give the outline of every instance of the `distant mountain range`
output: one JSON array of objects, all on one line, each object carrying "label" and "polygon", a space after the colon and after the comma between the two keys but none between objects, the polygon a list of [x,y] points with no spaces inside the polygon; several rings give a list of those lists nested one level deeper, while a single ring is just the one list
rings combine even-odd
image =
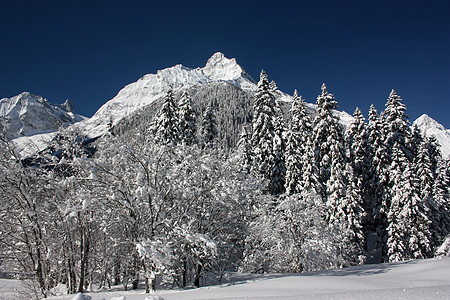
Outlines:
[{"label": "distant mountain range", "polygon": [[[68,101],[60,105],[51,105],[45,98],[25,92],[12,98],[4,98],[0,100],[0,118],[9,138],[14,139],[19,146],[23,148],[31,142],[36,143],[36,139],[50,139],[45,134],[55,131],[61,126],[68,126],[73,124],[88,136],[93,138],[105,134],[111,124],[123,131],[131,130],[130,127],[143,126],[143,119],[147,124],[157,110],[158,105],[170,88],[176,93],[187,89],[192,94],[194,103],[200,113],[206,105],[212,105],[220,114],[220,125],[233,133],[222,137],[224,142],[231,146],[235,141],[238,128],[241,124],[247,122],[253,92],[256,90],[256,83],[234,59],[229,59],[219,52],[209,58],[204,67],[193,69],[178,65],[161,70],[154,74],[145,75],[137,81],[126,86],[112,99],[104,104],[91,118],[86,118],[73,112],[73,104]],[[450,157],[450,131],[430,117],[424,114],[413,122],[425,136],[434,136],[440,144],[443,156]],[[352,117],[347,113],[336,110],[336,114],[344,125],[350,124]],[[287,94],[280,92],[278,101],[287,108],[293,98]],[[227,120],[227,111],[234,111],[233,120]],[[315,104],[307,104],[311,111],[315,110]]]},{"label": "distant mountain range", "polygon": [[2,121],[0,126],[4,127],[8,138],[12,139],[24,136],[30,136],[47,132],[51,132],[56,130],[61,126],[67,127],[69,125],[86,119],[87,118],[74,113],[73,105],[68,99],[62,104],[54,106],[41,96],[34,95],[27,92],[24,92],[11,98],[4,98],[0,100],[0,117]]}]

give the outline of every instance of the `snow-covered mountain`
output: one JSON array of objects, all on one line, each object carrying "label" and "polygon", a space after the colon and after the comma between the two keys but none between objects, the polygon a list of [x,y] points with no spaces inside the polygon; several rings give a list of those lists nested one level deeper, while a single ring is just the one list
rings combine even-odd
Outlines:
[{"label": "snow-covered mountain", "polygon": [[444,157],[450,157],[450,130],[445,128],[439,123],[424,113],[423,115],[416,119],[413,124],[418,127],[423,135],[429,137],[435,137],[441,146],[441,152]]},{"label": "snow-covered mountain", "polygon": [[101,135],[106,132],[108,123],[116,124],[125,117],[165,96],[165,95],[170,88],[176,92],[183,89],[190,88],[197,85],[218,82],[226,82],[248,91],[252,91],[256,89],[256,83],[235,60],[226,58],[223,53],[217,52],[209,59],[203,68],[192,69],[179,64],[172,67],[160,70],[155,74],[147,74],[137,81],[126,86],[112,99],[100,108],[93,117],[79,124],[79,125],[89,136],[93,137]]},{"label": "snow-covered mountain", "polygon": [[[237,62],[235,58],[230,59],[225,57],[223,53],[217,52],[208,59],[204,67],[192,69],[179,64],[159,71],[155,74],[149,74],[145,75],[137,81],[126,86],[112,99],[104,104],[91,118],[87,119],[74,113],[72,104],[68,102],[54,107],[44,98],[26,92],[11,98],[0,99],[0,117],[4,120],[9,138],[15,138],[18,145],[37,144],[31,135],[35,135],[45,141],[51,139],[44,134],[56,130],[59,124],[74,124],[87,135],[91,137],[97,137],[107,132],[110,123],[122,127],[142,123],[142,117],[149,121],[158,109],[160,100],[164,97],[169,89],[173,89],[176,94],[187,88],[197,103],[200,111],[212,101],[222,100],[229,103],[225,105],[227,109],[234,110],[230,106],[239,106],[239,110],[245,109],[238,121],[233,120],[232,131],[236,131],[251,109],[251,97],[256,88],[256,83]],[[425,136],[434,136],[442,146],[441,150],[444,156],[450,157],[450,131],[427,115],[423,115],[414,122]],[[353,119],[351,115],[343,111],[335,111],[335,115],[340,119],[341,124],[347,127]],[[285,112],[289,110],[292,97],[280,91],[278,101],[283,104]],[[222,104],[214,104],[224,119],[228,118]],[[306,103],[311,113],[315,113],[316,105],[311,103]],[[223,121],[223,127],[230,128],[228,121]]]},{"label": "snow-covered mountain", "polygon": [[27,136],[54,131],[60,126],[68,125],[85,119],[87,118],[74,113],[73,105],[68,99],[62,104],[55,106],[50,104],[47,100],[40,96],[34,95],[28,92],[24,92],[11,98],[4,98],[0,100],[0,118],[2,122],[0,125],[5,127],[8,138],[15,138],[23,136]]}]

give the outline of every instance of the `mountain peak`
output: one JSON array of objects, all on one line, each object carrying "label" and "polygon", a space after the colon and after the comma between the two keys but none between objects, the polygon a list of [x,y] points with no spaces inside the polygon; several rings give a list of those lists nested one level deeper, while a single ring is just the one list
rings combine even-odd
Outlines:
[{"label": "mountain peak", "polygon": [[441,130],[446,131],[446,130],[443,125],[442,125],[432,118],[426,114],[422,114],[421,116],[414,121],[413,125],[415,125],[419,127],[420,128],[435,128]]},{"label": "mountain peak", "polygon": [[211,56],[208,60],[204,68],[203,67],[203,72],[212,80],[226,80],[224,81],[232,80],[236,80],[244,74],[244,70],[238,65],[235,58],[230,59],[226,58],[224,54],[220,52],[217,52]]},{"label": "mountain peak", "polygon": [[450,131],[445,128],[445,127],[429,116],[424,114],[418,118],[414,121],[413,125],[418,127],[422,135],[429,137],[435,137],[441,146],[441,151],[444,157],[450,157]]}]

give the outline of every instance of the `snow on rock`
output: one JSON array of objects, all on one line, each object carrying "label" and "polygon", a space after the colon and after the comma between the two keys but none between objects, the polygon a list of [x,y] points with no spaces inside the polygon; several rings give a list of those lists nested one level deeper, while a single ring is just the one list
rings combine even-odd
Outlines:
[{"label": "snow on rock", "polygon": [[117,297],[113,297],[109,300],[126,300],[126,297],[124,296],[121,296]]},{"label": "snow on rock", "polygon": [[56,106],[52,105],[43,97],[31,94],[28,92],[24,92],[11,98],[6,98],[0,99],[0,118],[4,122],[7,135],[8,138],[15,138],[23,136],[28,136],[56,130],[61,125],[68,125],[86,119],[85,117],[78,115],[73,112],[73,104],[67,99],[65,103]]},{"label": "snow on rock", "polygon": [[56,134],[56,132],[51,132],[47,133],[37,134],[30,136],[25,136],[16,138],[11,141],[15,144],[17,150],[22,157],[26,157],[39,152],[47,147]]},{"label": "snow on rock", "polygon": [[435,137],[441,146],[441,152],[444,157],[450,157],[450,130],[447,129],[442,125],[436,121],[432,118],[425,114],[424,114],[418,118],[413,122],[413,126],[417,126],[420,130],[423,135],[429,137]]},{"label": "snow on rock", "polygon": [[257,89],[254,81],[237,63],[235,59],[228,59],[222,53],[218,52],[211,57],[204,68],[191,69],[179,64],[172,67],[157,71],[157,74],[147,74],[137,81],[126,86],[111,100],[106,103],[96,112],[92,118],[83,122],[79,125],[89,136],[93,137],[98,136],[106,132],[108,128],[108,123],[116,124],[119,120],[165,96],[169,89],[177,91],[201,84],[220,81],[225,81],[235,85],[244,89],[253,90]]}]

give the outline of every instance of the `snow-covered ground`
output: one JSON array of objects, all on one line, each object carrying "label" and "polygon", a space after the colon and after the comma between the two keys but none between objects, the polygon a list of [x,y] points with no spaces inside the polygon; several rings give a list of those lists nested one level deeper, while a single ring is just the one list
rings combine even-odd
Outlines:
[{"label": "snow-covered ground", "polygon": [[[112,299],[123,296],[127,300],[138,300],[163,299],[167,300],[190,299],[322,299],[450,299],[450,258],[436,260],[415,260],[398,263],[367,265],[342,269],[293,275],[274,274],[260,275],[241,275],[233,277],[233,282],[221,285],[188,290],[165,290],[150,294],[145,294],[141,291],[89,293],[92,299]],[[50,298],[53,299],[73,299],[75,295],[66,295]]]},{"label": "snow-covered ground", "polygon": [[5,279],[0,279],[0,300],[10,300],[29,299],[29,296],[26,295],[25,289],[21,281],[17,280]]}]

